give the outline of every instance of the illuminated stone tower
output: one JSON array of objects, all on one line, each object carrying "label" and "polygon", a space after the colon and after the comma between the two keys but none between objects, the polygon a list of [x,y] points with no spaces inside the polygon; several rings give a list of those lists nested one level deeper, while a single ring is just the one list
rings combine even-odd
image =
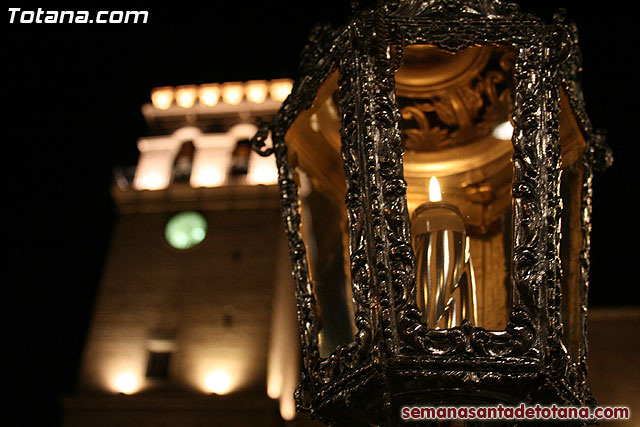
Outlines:
[{"label": "illuminated stone tower", "polygon": [[298,345],[295,303],[281,224],[274,157],[263,158],[249,150],[248,140],[257,131],[253,123],[256,117],[271,118],[290,89],[289,80],[158,88],[152,92],[152,103],[142,107],[152,135],[138,140],[140,155],[136,169],[116,171],[112,193],[119,212],[79,375],[78,393],[65,400],[65,425],[198,425],[269,426],[282,425],[294,416],[293,391],[297,381]]}]

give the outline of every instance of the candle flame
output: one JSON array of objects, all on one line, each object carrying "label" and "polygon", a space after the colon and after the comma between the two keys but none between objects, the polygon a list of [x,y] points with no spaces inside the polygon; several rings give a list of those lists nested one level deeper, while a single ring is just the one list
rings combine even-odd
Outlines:
[{"label": "candle flame", "polygon": [[438,202],[442,201],[441,191],[439,183],[436,177],[434,176],[430,178],[429,185],[429,198],[430,202]]}]

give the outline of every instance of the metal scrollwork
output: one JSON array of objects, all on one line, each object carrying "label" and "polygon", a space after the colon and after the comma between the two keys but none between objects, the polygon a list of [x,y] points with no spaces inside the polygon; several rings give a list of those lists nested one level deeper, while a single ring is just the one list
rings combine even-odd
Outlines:
[{"label": "metal scrollwork", "polygon": [[[516,5],[490,0],[408,0],[396,2],[381,2],[374,10],[354,10],[354,18],[342,28],[319,27],[313,31],[302,56],[299,79],[271,125],[261,124],[251,144],[261,155],[276,154],[284,222],[295,276],[304,364],[297,397],[299,407],[328,423],[336,423],[331,407],[338,413],[352,407],[381,409],[369,418],[389,426],[396,422],[393,403],[408,392],[420,396],[437,387],[490,393],[505,398],[530,399],[539,394],[575,405],[593,401],[586,386],[586,318],[582,315],[583,340],[578,361],[570,358],[562,338],[559,243],[560,239],[560,158],[558,124],[560,90],[565,92],[587,141],[584,158],[581,271],[582,312],[586,311],[588,280],[592,169],[607,167],[613,159],[601,133],[594,130],[586,114],[577,76],[580,66],[575,29],[558,19],[552,26],[519,11]],[[479,102],[478,111],[486,104],[501,108],[513,102],[513,214],[511,271],[512,305],[508,326],[502,331],[489,331],[466,322],[451,329],[429,329],[421,322],[415,294],[415,269],[402,160],[403,140],[400,125],[402,118],[414,120],[416,131],[430,133],[446,142],[452,132],[439,136],[435,126],[424,117],[425,112],[434,112],[440,123],[450,126],[456,122],[455,113],[436,99],[403,108],[399,107],[393,74],[402,62],[404,46],[426,43],[453,52],[475,45],[511,47],[513,53],[514,89],[505,92],[496,88],[504,79],[504,70],[491,71],[461,90],[462,95]],[[298,190],[283,137],[299,113],[311,106],[321,83],[337,68],[339,75],[337,102],[341,119],[341,150],[347,186],[345,199],[349,229],[350,266],[357,332],[352,343],[337,348],[328,358],[321,358],[318,349],[318,322],[300,226]],[[272,134],[273,148],[264,148],[269,129]]]},{"label": "metal scrollwork", "polygon": [[274,149],[270,147],[265,148],[267,139],[269,135],[270,130],[268,124],[260,119],[258,121],[258,131],[250,141],[250,144],[253,150],[263,157],[268,157],[274,153]]}]

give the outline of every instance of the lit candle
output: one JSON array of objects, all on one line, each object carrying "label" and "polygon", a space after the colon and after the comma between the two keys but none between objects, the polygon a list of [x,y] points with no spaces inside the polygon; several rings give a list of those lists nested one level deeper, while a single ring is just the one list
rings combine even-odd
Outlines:
[{"label": "lit candle", "polygon": [[429,183],[429,202],[420,205],[413,214],[411,218],[413,242],[416,259],[417,283],[417,303],[422,312],[422,320],[428,327],[437,329],[455,327],[465,319],[477,324],[475,287],[475,283],[469,248],[469,239],[461,213],[456,206],[443,202],[438,180],[433,176]]}]

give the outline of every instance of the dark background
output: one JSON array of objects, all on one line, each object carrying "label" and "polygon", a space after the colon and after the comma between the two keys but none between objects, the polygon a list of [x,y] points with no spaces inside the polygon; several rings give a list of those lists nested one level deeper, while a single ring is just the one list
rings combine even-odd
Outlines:
[{"label": "dark background", "polygon": [[[349,0],[307,2],[227,2],[206,7],[180,2],[171,7],[133,6],[76,7],[40,5],[19,7],[25,10],[149,10],[148,24],[104,25],[8,24],[8,11],[5,16],[8,51],[5,55],[5,119],[10,131],[3,142],[8,193],[2,210],[7,215],[3,235],[8,251],[3,300],[4,329],[8,335],[3,347],[10,357],[10,391],[18,404],[12,407],[22,421],[17,425],[56,425],[59,415],[59,396],[71,393],[115,217],[109,192],[114,166],[136,164],[137,156],[136,140],[147,133],[140,107],[149,100],[150,89],[158,86],[286,77],[295,77],[299,54],[314,23],[328,21],[341,25],[349,15]],[[614,167],[596,175],[594,181],[591,287],[591,306],[640,305],[637,292],[638,278],[632,259],[637,190],[635,168],[636,133],[637,89],[635,60],[637,40],[630,22],[631,11],[623,7],[621,2],[520,1],[521,8],[549,20],[557,8],[566,6],[570,20],[578,23],[584,60],[583,87],[590,116],[596,128],[606,129],[615,157]]]}]

